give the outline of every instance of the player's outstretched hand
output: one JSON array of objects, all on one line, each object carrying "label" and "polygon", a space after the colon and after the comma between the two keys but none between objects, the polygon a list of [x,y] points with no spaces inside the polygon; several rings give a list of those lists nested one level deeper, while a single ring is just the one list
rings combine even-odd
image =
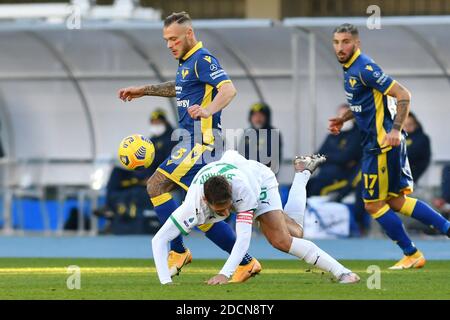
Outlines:
[{"label": "player's outstretched hand", "polygon": [[203,118],[207,118],[211,116],[210,112],[205,108],[203,108],[200,106],[196,104],[189,107],[188,110],[189,115],[194,119]]},{"label": "player's outstretched hand", "polygon": [[219,284],[219,285],[223,284],[227,284],[228,283],[228,279],[225,275],[219,274],[213,277],[209,280],[207,282],[208,285],[215,285]]},{"label": "player's outstretched hand", "polygon": [[125,102],[127,101],[131,101],[132,99],[139,98],[143,96],[145,91],[144,88],[145,87],[129,87],[127,88],[123,88],[118,91],[118,97]]},{"label": "player's outstretched hand", "polygon": [[328,129],[332,135],[338,135],[344,123],[343,119],[339,117],[334,117],[336,118],[330,118],[329,121],[329,125]]},{"label": "player's outstretched hand", "polygon": [[384,137],[382,144],[382,147],[393,146],[391,147],[396,147],[400,145],[401,141],[401,133],[399,130],[393,129]]}]

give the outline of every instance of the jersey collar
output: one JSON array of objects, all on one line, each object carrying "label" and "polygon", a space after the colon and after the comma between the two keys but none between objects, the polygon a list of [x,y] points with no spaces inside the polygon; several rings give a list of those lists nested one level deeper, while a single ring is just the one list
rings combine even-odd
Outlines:
[{"label": "jersey collar", "polygon": [[344,69],[345,68],[349,68],[360,55],[361,53],[360,49],[357,49],[354,53],[350,60],[347,63],[343,64]]},{"label": "jersey collar", "polygon": [[184,61],[186,60],[191,56],[197,51],[201,48],[203,47],[203,45],[201,41],[200,41],[192,48],[183,56],[181,60]]}]

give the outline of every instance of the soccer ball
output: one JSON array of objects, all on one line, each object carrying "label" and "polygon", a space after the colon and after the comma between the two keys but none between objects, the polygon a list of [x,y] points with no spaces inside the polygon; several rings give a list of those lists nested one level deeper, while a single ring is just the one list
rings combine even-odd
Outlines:
[{"label": "soccer ball", "polygon": [[122,140],[119,146],[118,152],[118,156],[121,163],[124,167],[130,170],[142,169],[147,168],[151,165],[154,159],[155,151],[154,145],[148,137],[138,134],[134,134],[129,136],[128,136]]}]

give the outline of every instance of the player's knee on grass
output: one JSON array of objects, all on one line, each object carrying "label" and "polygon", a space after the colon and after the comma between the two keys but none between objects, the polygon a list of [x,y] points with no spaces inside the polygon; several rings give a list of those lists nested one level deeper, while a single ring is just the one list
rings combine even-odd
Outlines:
[{"label": "player's knee on grass", "polygon": [[174,188],[174,183],[162,174],[160,172],[156,171],[147,181],[147,186],[146,184],[148,196],[149,194],[150,198],[152,198],[156,197],[170,191]]},{"label": "player's knee on grass", "polygon": [[386,202],[384,201],[378,201],[374,202],[369,202],[365,203],[365,209],[368,213],[372,215],[373,215],[380,211],[379,210],[385,206]]}]

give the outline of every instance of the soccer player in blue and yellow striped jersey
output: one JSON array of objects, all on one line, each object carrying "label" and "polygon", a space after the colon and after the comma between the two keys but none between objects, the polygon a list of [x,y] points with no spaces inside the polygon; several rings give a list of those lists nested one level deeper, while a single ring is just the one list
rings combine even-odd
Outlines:
[{"label": "soccer player in blue and yellow striped jersey", "polygon": [[[178,62],[178,68],[175,81],[166,82],[161,84],[127,88],[119,90],[119,98],[126,101],[146,96],[176,97],[178,114],[179,129],[183,130],[182,140],[173,150],[171,156],[161,163],[156,171],[148,181],[147,189],[156,212],[162,224],[166,221],[177,207],[175,202],[170,193],[174,188],[179,187],[187,190],[197,172],[210,161],[220,157],[223,148],[217,138],[221,130],[221,111],[229,104],[236,94],[236,90],[228,76],[215,57],[196,39],[191,20],[186,12],[172,14],[164,20],[163,36],[167,43],[167,47]],[[236,236],[228,224],[223,222],[198,226],[206,236],[222,249],[230,253],[236,240]],[[190,250],[185,248],[181,236],[171,241],[171,250],[169,254],[169,268],[174,276],[181,268],[192,260]],[[232,282],[241,282],[247,280],[252,274],[260,272],[261,268],[257,260],[246,254],[243,260],[233,276]]]},{"label": "soccer player in blue and yellow striped jersey", "polygon": [[[373,218],[377,220],[389,237],[399,245],[404,254],[403,258],[390,268],[395,270],[424,267],[425,259],[422,253],[417,249],[408,236],[400,219],[395,213],[396,212],[412,217],[427,225],[431,226],[450,237],[450,222],[423,202],[419,200],[408,196],[413,190],[413,181],[406,151],[405,134],[403,127],[409,112],[411,94],[405,87],[385,73],[372,59],[360,51],[360,42],[357,28],[350,24],[344,24],[334,29],[333,44],[338,61],[342,64],[344,73],[344,86],[350,110],[342,116],[330,119],[329,130],[334,134],[339,134],[344,122],[354,117],[361,133],[363,150],[362,167],[362,177],[364,184],[363,197],[366,209]],[[388,95],[396,99],[396,109],[395,118],[390,112],[388,106]]]}]

